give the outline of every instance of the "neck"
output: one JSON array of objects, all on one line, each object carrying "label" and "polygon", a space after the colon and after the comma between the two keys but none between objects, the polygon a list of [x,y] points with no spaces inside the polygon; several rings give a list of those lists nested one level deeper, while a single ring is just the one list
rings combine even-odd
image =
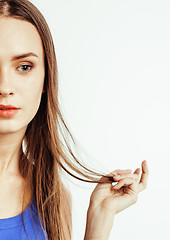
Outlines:
[{"label": "neck", "polygon": [[18,164],[19,162],[19,158],[20,150],[22,146],[23,137],[23,133],[20,131],[16,132],[8,133],[1,133],[0,131],[0,177],[3,176],[11,174],[19,174],[19,168]]}]

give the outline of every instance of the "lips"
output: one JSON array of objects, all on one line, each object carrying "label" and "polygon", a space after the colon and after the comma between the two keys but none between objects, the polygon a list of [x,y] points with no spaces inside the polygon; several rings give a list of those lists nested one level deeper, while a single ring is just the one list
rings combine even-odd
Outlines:
[{"label": "lips", "polygon": [[16,107],[11,105],[0,105],[0,110],[13,110],[11,109],[15,110],[19,108]]}]

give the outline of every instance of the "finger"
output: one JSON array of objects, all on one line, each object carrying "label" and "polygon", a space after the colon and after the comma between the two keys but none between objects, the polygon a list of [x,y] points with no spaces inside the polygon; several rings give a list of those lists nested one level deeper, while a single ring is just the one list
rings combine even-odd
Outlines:
[{"label": "finger", "polygon": [[139,184],[140,178],[140,170],[142,169],[138,168],[134,171],[134,174],[136,174],[138,182]]},{"label": "finger", "polygon": [[121,174],[125,173],[129,173],[133,170],[129,169],[123,170],[118,169],[110,173],[113,175]]},{"label": "finger", "polygon": [[100,181],[104,183],[105,183],[106,179],[108,179],[109,176],[110,181],[113,182],[114,182],[113,177],[113,175],[120,175],[124,173],[126,173],[130,174],[132,170],[128,169],[126,170],[122,170],[118,169],[106,175],[101,177]]},{"label": "finger", "polygon": [[114,176],[113,177],[114,180],[118,180],[118,182],[121,178],[122,179],[126,178],[131,177],[137,180],[139,180],[139,175],[137,174],[124,174],[120,175]]},{"label": "finger", "polygon": [[135,179],[131,177],[132,178],[128,177],[130,178],[125,178],[120,180],[117,184],[112,187],[117,190],[118,189],[119,189],[124,186],[131,186],[131,189],[135,191],[136,189],[136,185],[135,187],[136,181]]},{"label": "finger", "polygon": [[142,165],[142,173],[141,178],[139,182],[138,190],[139,192],[145,189],[147,186],[148,179],[149,171],[148,167],[147,162],[148,161],[144,160],[141,165]]},{"label": "finger", "polygon": [[137,168],[134,172],[134,174],[138,174],[139,176],[140,172],[140,168]]}]

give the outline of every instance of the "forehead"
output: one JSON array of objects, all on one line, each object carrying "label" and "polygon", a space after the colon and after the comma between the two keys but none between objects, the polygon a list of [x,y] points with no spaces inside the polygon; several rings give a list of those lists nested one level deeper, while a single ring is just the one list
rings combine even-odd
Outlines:
[{"label": "forehead", "polygon": [[39,34],[35,26],[32,24],[26,21],[20,20],[14,18],[8,17],[0,17],[0,57],[5,55],[7,58],[7,56],[11,57],[11,55],[14,55],[19,53],[32,52],[36,53],[38,56],[43,57],[43,47],[41,39]]}]

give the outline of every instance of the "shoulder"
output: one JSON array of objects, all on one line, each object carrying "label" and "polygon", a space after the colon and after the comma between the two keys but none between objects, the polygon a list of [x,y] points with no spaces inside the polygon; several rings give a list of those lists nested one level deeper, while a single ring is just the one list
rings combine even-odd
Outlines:
[{"label": "shoulder", "polygon": [[62,222],[65,238],[66,239],[71,239],[72,223],[72,198],[70,190],[62,183],[61,186],[61,214]]}]

